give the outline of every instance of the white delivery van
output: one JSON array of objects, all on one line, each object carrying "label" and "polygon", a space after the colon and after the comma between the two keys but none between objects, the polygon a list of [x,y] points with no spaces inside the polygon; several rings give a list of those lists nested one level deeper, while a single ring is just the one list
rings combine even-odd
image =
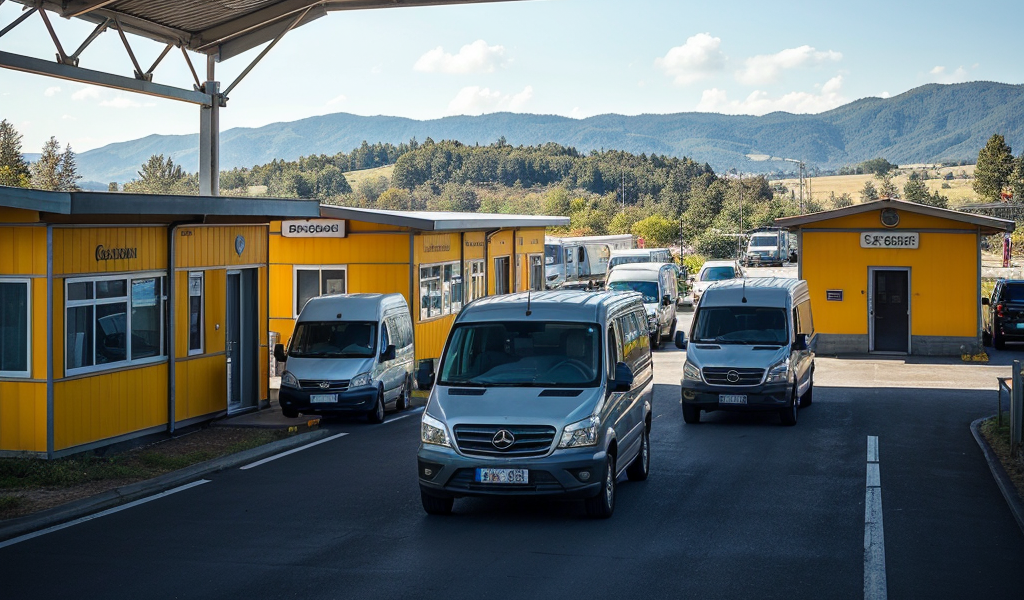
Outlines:
[{"label": "white delivery van", "polygon": [[675,333],[677,323],[676,312],[678,293],[675,265],[662,263],[635,263],[616,266],[609,273],[605,289],[617,291],[640,292],[643,296],[643,301],[648,318],[648,328],[650,335],[652,348],[659,348],[663,340],[671,340]]},{"label": "white delivery van", "polygon": [[625,264],[644,263],[672,263],[672,255],[670,250],[666,248],[648,248],[644,249],[613,250],[609,259],[608,264],[609,270],[617,266]]}]

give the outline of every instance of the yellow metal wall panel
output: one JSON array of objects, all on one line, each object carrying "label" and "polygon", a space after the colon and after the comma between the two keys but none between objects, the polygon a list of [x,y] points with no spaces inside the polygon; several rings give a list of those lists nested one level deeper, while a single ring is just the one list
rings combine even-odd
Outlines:
[{"label": "yellow metal wall panel", "polygon": [[545,228],[524,228],[517,230],[517,252],[537,254],[536,253],[544,253],[544,248]]},{"label": "yellow metal wall panel", "polygon": [[466,232],[464,235],[464,256],[465,260],[481,259],[484,258],[484,248],[486,233],[481,231],[475,232]]},{"label": "yellow metal wall panel", "polygon": [[[55,379],[63,378],[65,361],[64,350],[64,320],[65,316],[64,303],[64,279],[54,277],[52,290],[53,294],[53,337],[51,342],[53,359],[53,375]],[[42,314],[46,314],[45,303]],[[45,340],[45,328],[43,336]]]},{"label": "yellow metal wall panel", "polygon": [[[53,233],[53,270],[55,275],[67,275],[107,273],[134,271],[166,270],[167,264],[166,228],[160,227],[66,228],[56,227]],[[135,258],[97,260],[99,246],[109,250],[125,249],[134,250]]]},{"label": "yellow metal wall panel", "polygon": [[225,269],[208,270],[205,274],[205,307],[206,312],[205,327],[205,344],[204,353],[225,352],[226,314],[226,287],[227,275]]},{"label": "yellow metal wall panel", "polygon": [[[31,292],[31,345],[32,361],[31,376],[35,379],[46,379],[47,371],[47,351],[48,347],[46,335],[47,323],[46,280],[41,278],[32,279]],[[54,303],[55,311],[59,311],[61,306]],[[54,331],[56,332],[56,318]]]},{"label": "yellow metal wall panel", "polygon": [[[176,268],[229,267],[259,264],[265,264],[267,260],[268,228],[264,225],[227,225],[223,226],[206,226],[182,227],[177,230],[175,244],[176,259],[175,264]],[[240,256],[236,250],[236,238],[240,235],[244,238],[244,247]]]},{"label": "yellow metal wall panel", "polygon": [[292,320],[294,296],[293,285],[294,271],[292,265],[273,264],[269,267],[271,284],[270,301],[270,315],[272,319],[277,318]]},{"label": "yellow metal wall panel", "polygon": [[46,275],[46,226],[20,226],[18,227],[0,227],[0,275]]},{"label": "yellow metal wall panel", "polygon": [[[976,230],[977,226],[959,221],[904,211],[895,206],[900,218],[898,229],[908,230],[921,229],[955,229]],[[832,219],[824,220],[806,226],[814,229],[833,228],[848,228],[874,230],[888,229],[881,224],[880,217],[881,209],[874,211]]]},{"label": "yellow metal wall panel", "polygon": [[13,451],[47,452],[46,434],[46,404],[47,396],[45,383],[0,381],[0,450]]},{"label": "yellow metal wall panel", "polygon": [[167,420],[167,363],[147,367],[103,373],[78,379],[56,382],[54,386],[54,449],[60,450],[165,424]]},{"label": "yellow metal wall panel", "polygon": [[175,418],[179,421],[227,410],[226,360],[223,354],[192,359],[178,362],[175,367],[176,391]]},{"label": "yellow metal wall panel", "polygon": [[412,304],[409,294],[409,265],[376,265],[352,264],[348,266],[347,283],[349,293],[400,293],[405,297],[407,304]]},{"label": "yellow metal wall panel", "polygon": [[357,263],[373,263],[377,264],[398,263],[409,264],[409,234],[360,234],[342,238],[289,238],[276,234],[270,236],[270,263],[288,265],[339,265]]},{"label": "yellow metal wall panel", "polygon": [[459,233],[444,233],[440,234],[417,234],[414,245],[415,251],[415,261],[417,265],[454,261],[459,260],[461,256],[460,237]]},{"label": "yellow metal wall panel", "polygon": [[3,207],[0,207],[0,223],[35,223],[40,221],[38,211],[27,210]]},{"label": "yellow metal wall panel", "polygon": [[415,324],[414,329],[415,345],[416,360],[440,358],[443,348],[455,319],[456,315],[449,315],[429,321]]},{"label": "yellow metal wall panel", "polygon": [[279,335],[279,343],[287,345],[288,342],[294,330],[294,320],[290,318],[271,318],[269,327],[270,331],[277,332]]}]

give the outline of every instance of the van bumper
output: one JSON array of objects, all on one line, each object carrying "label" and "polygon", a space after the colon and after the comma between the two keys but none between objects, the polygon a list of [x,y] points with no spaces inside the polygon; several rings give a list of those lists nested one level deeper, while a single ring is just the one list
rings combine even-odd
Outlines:
[{"label": "van bumper", "polygon": [[311,396],[322,392],[301,390],[282,386],[279,392],[279,402],[282,408],[292,409],[305,414],[334,414],[368,412],[374,408],[378,393],[377,387],[366,387],[340,392],[330,392],[337,395],[337,402],[331,403],[311,403]]},{"label": "van bumper", "polygon": [[[793,394],[793,383],[777,383],[731,388],[719,386],[712,386],[705,383],[683,380],[681,384],[681,399],[683,404],[695,407],[708,411],[721,410],[742,412],[747,411],[756,411],[777,410],[788,406]],[[720,402],[721,395],[741,395],[746,397],[746,404],[724,404]]]},{"label": "van bumper", "polygon": [[[597,495],[601,489],[606,461],[606,451],[592,448],[573,450],[562,450],[545,457],[513,459],[487,459],[465,456],[447,448],[421,444],[417,457],[419,482],[423,491],[433,496],[457,498],[471,496],[555,496],[571,499],[588,498]],[[475,478],[476,468],[512,468],[528,470],[528,484],[499,484],[477,483]],[[583,472],[590,474],[587,480],[583,479]]]}]

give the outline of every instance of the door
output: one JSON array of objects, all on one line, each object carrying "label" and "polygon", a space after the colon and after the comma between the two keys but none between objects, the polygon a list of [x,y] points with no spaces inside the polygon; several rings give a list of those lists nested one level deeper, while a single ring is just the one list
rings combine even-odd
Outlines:
[{"label": "door", "polygon": [[256,283],[257,277],[255,268],[227,272],[225,340],[227,379],[227,409],[229,414],[254,408],[257,402],[258,388],[258,328]]},{"label": "door", "polygon": [[909,353],[910,328],[909,269],[872,269],[871,279],[872,287],[872,304],[869,308],[872,328],[871,351],[878,352]]},{"label": "door", "polygon": [[495,295],[509,294],[510,258],[509,256],[494,258],[495,291]]}]

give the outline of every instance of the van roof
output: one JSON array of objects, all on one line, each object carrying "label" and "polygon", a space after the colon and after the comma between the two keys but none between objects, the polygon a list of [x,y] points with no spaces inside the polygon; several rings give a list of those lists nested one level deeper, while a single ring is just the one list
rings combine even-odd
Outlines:
[{"label": "van roof", "polygon": [[661,271],[666,268],[675,271],[670,263],[626,263],[613,267],[607,277],[608,281],[619,280],[625,279],[631,277],[639,277],[650,278],[650,280],[657,280]]},{"label": "van roof", "polygon": [[701,269],[709,267],[732,266],[736,265],[737,261],[733,260],[713,260],[711,261],[707,261],[702,265]]},{"label": "van roof", "polygon": [[328,295],[311,298],[303,308],[299,316],[299,321],[332,321],[336,320],[355,321],[378,321],[385,311],[398,307],[408,309],[404,297],[400,294],[359,293],[355,294],[340,294]]},{"label": "van roof", "polygon": [[[584,322],[604,322],[608,315],[631,305],[642,307],[642,295],[635,292],[619,292],[599,291],[595,292],[554,290],[486,297],[473,302],[463,309],[455,322],[486,322],[502,320],[522,320]],[[526,317],[526,309],[529,302],[531,315]]]},{"label": "van roof", "polygon": [[664,252],[670,250],[666,248],[645,248],[643,249],[632,249],[614,250],[610,253],[612,257],[619,256],[643,256],[655,252]]},{"label": "van roof", "polygon": [[739,306],[743,304],[742,299],[746,296],[748,305],[755,306],[786,307],[788,300],[792,297],[794,305],[809,296],[806,281],[792,278],[767,277],[765,278],[739,278],[720,281],[710,285],[701,297],[699,306]]}]

